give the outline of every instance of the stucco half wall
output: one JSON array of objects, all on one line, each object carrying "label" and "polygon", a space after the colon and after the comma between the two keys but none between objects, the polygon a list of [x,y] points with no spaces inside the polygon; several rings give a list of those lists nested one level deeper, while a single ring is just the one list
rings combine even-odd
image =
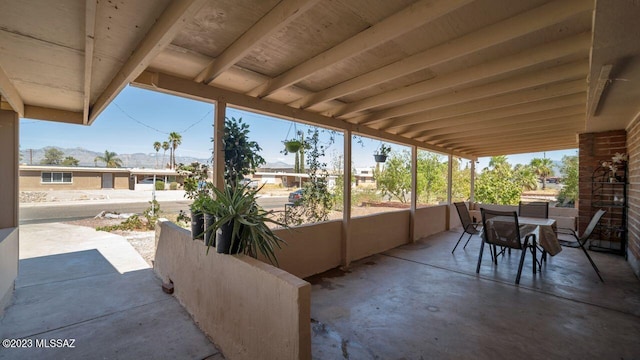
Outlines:
[{"label": "stucco half wall", "polygon": [[322,223],[305,225],[286,230],[282,229],[273,232],[284,240],[288,243],[281,248],[276,254],[280,268],[301,278],[304,278],[337,267],[341,265],[342,221],[331,221]]},{"label": "stucco half wall", "polygon": [[156,252],[154,269],[164,282],[172,281],[174,285],[174,295],[193,317],[203,331],[219,346],[226,358],[233,359],[311,359],[310,314],[310,304],[311,288],[310,284],[282,270],[249,257],[217,254],[213,248],[208,254],[202,241],[191,239],[191,233],[164,219],[158,222],[156,229]]},{"label": "stucco half wall", "polygon": [[12,297],[15,285],[15,280],[18,274],[18,262],[19,232],[18,228],[5,228],[0,230],[0,316],[3,314],[4,310],[11,302]]}]

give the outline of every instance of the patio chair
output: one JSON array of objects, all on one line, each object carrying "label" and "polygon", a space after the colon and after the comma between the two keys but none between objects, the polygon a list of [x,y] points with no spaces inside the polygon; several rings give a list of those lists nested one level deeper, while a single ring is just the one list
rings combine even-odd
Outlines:
[{"label": "patio chair", "polygon": [[518,214],[514,211],[510,212],[496,211],[481,208],[482,221],[483,227],[483,234],[476,272],[479,273],[485,244],[488,244],[492,253],[495,264],[497,264],[497,256],[495,255],[496,245],[504,248],[521,250],[521,254],[515,283],[519,285],[522,270],[527,250],[528,249],[532,252],[533,258],[533,272],[535,275],[537,262],[535,253],[536,249],[535,243],[536,239],[535,234],[529,234],[523,239],[521,238],[518,220]]},{"label": "patio chair", "polygon": [[560,243],[564,246],[577,248],[581,248],[591,264],[593,268],[602,282],[604,281],[600,273],[598,268],[592,259],[584,246],[589,239],[596,226],[606,211],[600,208],[594,215],[591,220],[581,237],[575,230],[564,228],[558,229],[558,233],[572,235],[575,239],[575,241],[560,240]]},{"label": "patio chair", "polygon": [[526,217],[544,218],[548,218],[549,210],[549,202],[529,202],[527,203],[519,202],[518,212],[519,216]]},{"label": "patio chair", "polygon": [[481,224],[479,223],[473,222],[470,215],[467,207],[464,202],[456,202],[454,204],[458,213],[463,229],[463,231],[458,240],[452,251],[452,255],[462,239],[465,234],[469,234],[469,237],[463,247],[464,250],[473,235],[479,235],[481,232]]},{"label": "patio chair", "polygon": [[[527,217],[542,218],[548,219],[549,209],[549,203],[544,201],[532,202],[528,202],[524,203],[520,200],[518,208],[518,212],[519,216],[523,217]],[[541,252],[541,257],[542,261],[546,262],[547,255],[545,250],[538,245],[538,248]]]}]

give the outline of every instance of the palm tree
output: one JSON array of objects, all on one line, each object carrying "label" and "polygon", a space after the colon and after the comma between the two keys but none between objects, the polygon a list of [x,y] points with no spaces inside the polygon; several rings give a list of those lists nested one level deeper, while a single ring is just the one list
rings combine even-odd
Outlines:
[{"label": "palm tree", "polygon": [[161,149],[162,145],[159,141],[155,141],[153,144],[153,147],[156,152],[156,158],[155,156],[156,163],[155,168],[158,168],[158,160],[157,162],[159,150]]},{"label": "palm tree", "polygon": [[162,144],[162,148],[164,152],[163,153],[163,167],[165,167],[165,161],[166,151],[170,149],[170,147],[169,142],[165,141]]},{"label": "palm tree", "polygon": [[536,174],[542,179],[542,189],[545,190],[546,188],[546,178],[553,174],[553,163],[551,159],[545,158],[535,158],[531,160],[530,166],[534,169]]},{"label": "palm tree", "polygon": [[96,160],[104,162],[108,168],[114,168],[121,167],[122,165],[122,160],[117,157],[117,153],[113,152],[108,152],[110,151],[106,150],[103,156],[98,156],[94,159]]},{"label": "palm tree", "polygon": [[181,136],[179,133],[175,132],[171,132],[169,135],[169,141],[171,145],[171,152],[170,157],[171,169],[174,169],[176,164],[175,163],[175,152],[177,148],[181,143]]}]

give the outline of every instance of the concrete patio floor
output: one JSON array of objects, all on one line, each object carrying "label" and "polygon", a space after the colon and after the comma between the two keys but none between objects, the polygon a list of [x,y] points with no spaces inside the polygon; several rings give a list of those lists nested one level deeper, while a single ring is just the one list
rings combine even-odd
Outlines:
[{"label": "concrete patio floor", "polygon": [[[142,258],[123,237],[83,227],[57,223],[25,225],[20,227],[20,252],[19,273],[12,305],[8,307],[0,323],[0,339],[31,339],[32,346],[25,348],[0,348],[0,359],[223,359],[222,355],[197,327],[191,318],[174,297],[163,293],[160,281]],[[73,340],[73,348],[36,347],[36,341],[53,339]]]},{"label": "concrete patio floor", "polygon": [[640,282],[621,256],[590,252],[606,282],[601,283],[580,249],[564,248],[558,255],[549,258],[541,273],[533,275],[530,253],[526,259],[519,287],[514,284],[520,251],[499,258],[497,266],[493,265],[486,250],[479,276],[475,272],[481,239],[475,236],[464,251],[461,245],[453,255],[451,251],[460,233],[459,228],[355,262],[346,273],[337,269],[306,279],[312,283],[312,348],[314,359],[640,359]]}]

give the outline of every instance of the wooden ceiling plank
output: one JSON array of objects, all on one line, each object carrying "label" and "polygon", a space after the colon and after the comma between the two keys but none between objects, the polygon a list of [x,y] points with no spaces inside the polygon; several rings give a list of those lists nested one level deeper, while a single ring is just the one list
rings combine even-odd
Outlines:
[{"label": "wooden ceiling plank", "polygon": [[326,115],[338,117],[380,106],[394,103],[427,95],[436,92],[471,83],[476,81],[490,79],[502,74],[527,68],[542,63],[555,60],[566,56],[583,53],[587,56],[591,42],[591,33],[584,33],[566,38],[523,51],[517,54],[501,58],[464,69],[459,71],[373,96],[351,103],[343,105],[333,111],[329,111]]},{"label": "wooden ceiling plank", "polygon": [[84,82],[83,117],[83,123],[88,124],[91,95],[91,89],[93,66],[93,59],[95,44],[95,31],[97,7],[97,0],[86,0],[85,17],[85,41]]},{"label": "wooden ceiling plank", "polygon": [[319,54],[253,89],[247,95],[263,98],[278,90],[303,80],[317,72],[336,63],[355,56],[380,45],[439,18],[471,2],[473,0],[440,0],[436,1],[422,0],[409,6],[337,45]]},{"label": "wooden ceiling plank", "polygon": [[540,128],[550,128],[570,125],[574,127],[582,125],[584,128],[584,116],[580,115],[575,115],[571,116],[557,117],[533,121],[504,123],[498,122],[489,122],[479,129],[462,129],[459,127],[452,127],[448,133],[435,134],[421,138],[419,140],[429,142],[462,138],[468,138],[486,135],[496,134],[496,132],[502,133],[512,130],[522,130]]},{"label": "wooden ceiling plank", "polygon": [[382,123],[374,124],[374,128],[384,130],[422,123],[428,121],[455,117],[477,113],[481,113],[486,111],[521,105],[519,109],[526,109],[526,104],[573,94],[582,93],[586,96],[586,82],[583,80],[576,80],[572,81],[537,87],[532,89],[496,96],[490,99],[482,99],[446,107],[431,111],[418,113],[410,116],[397,119],[390,119]]},{"label": "wooden ceiling plank", "polygon": [[13,84],[9,78],[7,74],[0,64],[0,97],[8,103],[15,112],[19,114],[20,117],[24,117],[25,111],[25,105],[18,91]]},{"label": "wooden ceiling plank", "polygon": [[216,59],[211,61],[194,79],[194,81],[210,84],[220,75],[247,55],[253,48],[253,47],[282,29],[294,20],[318,3],[321,0],[284,0],[280,2],[250,28],[246,31],[219,55]]},{"label": "wooden ceiling plank", "polygon": [[365,125],[375,124],[391,118],[408,115],[424,111],[438,109],[444,107],[482,99],[553,83],[580,79],[587,86],[583,76],[588,72],[588,60],[571,63],[552,68],[515,77],[446,94],[379,111],[349,119],[350,122]]},{"label": "wooden ceiling plank", "polygon": [[593,7],[592,1],[578,0],[572,1],[556,1],[491,25],[458,38],[378,69],[346,81],[316,93],[308,95],[291,103],[292,107],[306,108],[330,100],[335,99],[384,82],[476,52],[486,48],[506,42],[561,22],[568,18],[585,11],[591,11]]},{"label": "wooden ceiling plank", "polygon": [[150,63],[172,40],[175,36],[183,27],[188,19],[191,19],[197,12],[208,0],[172,0],[162,14],[151,28],[145,37],[138,45],[136,49],[123,65],[93,105],[89,117],[89,123],[92,123],[97,117],[120,92],[128,83],[132,81],[146,69]]},{"label": "wooden ceiling plank", "polygon": [[350,130],[354,133],[360,134],[401,144],[412,145],[442,153],[468,158],[474,158],[472,154],[456,152],[452,153],[447,149],[437,147],[400,136],[369,128],[356,126],[339,119],[326,117],[320,114],[293,108],[285,104],[276,103],[227,90],[162,73],[146,71],[132,81],[132,85],[138,87],[207,102],[221,101],[238,108],[269,115],[274,115],[286,119],[338,130]]},{"label": "wooden ceiling plank", "polygon": [[569,111],[573,114],[584,114],[584,108],[580,109],[586,102],[584,94],[574,94],[551,100],[541,101],[529,104],[512,106],[507,108],[486,111],[481,113],[463,115],[458,117],[432,121],[405,127],[395,133],[403,135],[407,135],[429,130],[433,131],[443,127],[459,126],[460,127],[467,127],[473,124],[489,121],[495,121],[499,119],[516,119],[519,117],[531,116],[535,118],[536,114],[546,114],[553,115]]},{"label": "wooden ceiling plank", "polygon": [[517,116],[498,119],[493,119],[481,120],[461,126],[454,123],[450,124],[444,124],[438,128],[434,129],[426,130],[414,135],[408,134],[403,134],[419,141],[424,141],[429,137],[451,133],[452,130],[464,128],[464,131],[469,131],[480,130],[488,127],[497,126],[507,126],[516,123],[525,123],[538,122],[555,119],[562,119],[568,117],[572,117],[581,118],[584,122],[584,109],[582,105],[577,106],[573,106],[557,109],[543,111]]},{"label": "wooden ceiling plank", "polygon": [[480,133],[452,138],[448,138],[444,135],[441,139],[435,140],[428,140],[427,142],[436,146],[451,147],[457,147],[466,144],[470,145],[483,144],[494,141],[498,138],[508,137],[521,138],[520,135],[526,134],[528,136],[539,136],[539,137],[561,133],[576,133],[585,127],[575,123],[569,123],[549,125],[545,127],[537,126],[521,126],[521,128],[502,129],[498,132],[494,129],[489,129]]},{"label": "wooden ceiling plank", "polygon": [[483,145],[468,145],[455,148],[460,151],[469,151],[474,153],[482,151],[490,150],[498,152],[505,149],[516,149],[520,146],[525,147],[529,146],[532,147],[538,147],[543,150],[546,144],[570,143],[577,144],[575,133],[571,135],[563,135],[539,137],[527,139],[501,139],[500,143],[497,145],[495,139]]},{"label": "wooden ceiling plank", "polygon": [[509,148],[503,148],[500,152],[496,152],[489,150],[478,150],[478,157],[487,157],[501,155],[508,155],[528,153],[544,151],[566,150],[573,149],[577,148],[577,143],[573,143],[565,141],[560,142],[551,144],[545,144],[544,148],[537,145]]}]

